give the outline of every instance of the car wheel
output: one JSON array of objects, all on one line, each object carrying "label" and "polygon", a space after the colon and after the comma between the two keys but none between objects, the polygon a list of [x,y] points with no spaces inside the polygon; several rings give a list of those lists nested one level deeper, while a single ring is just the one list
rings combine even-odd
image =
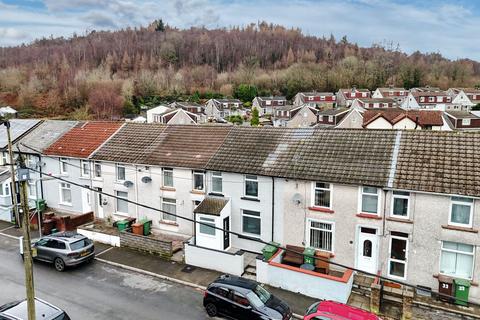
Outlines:
[{"label": "car wheel", "polygon": [[208,303],[205,307],[207,314],[211,317],[215,317],[217,314],[217,309],[216,305],[212,303]]},{"label": "car wheel", "polygon": [[55,269],[60,272],[64,271],[65,267],[65,265],[64,261],[60,258],[55,258],[54,263]]}]

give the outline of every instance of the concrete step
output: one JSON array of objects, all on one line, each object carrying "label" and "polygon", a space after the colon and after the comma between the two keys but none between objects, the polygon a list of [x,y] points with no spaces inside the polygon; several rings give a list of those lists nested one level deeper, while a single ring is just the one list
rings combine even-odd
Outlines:
[{"label": "concrete step", "polygon": [[244,273],[242,276],[244,278],[256,281],[256,276],[254,275]]},{"label": "concrete step", "polygon": [[249,265],[245,268],[244,272],[246,273],[255,274],[256,276],[256,267]]}]

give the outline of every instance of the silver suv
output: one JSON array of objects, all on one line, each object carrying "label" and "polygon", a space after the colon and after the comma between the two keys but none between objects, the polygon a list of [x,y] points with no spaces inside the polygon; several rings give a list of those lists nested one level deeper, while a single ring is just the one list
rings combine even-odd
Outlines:
[{"label": "silver suv", "polygon": [[[59,308],[52,305],[42,300],[35,298],[35,307],[36,319],[49,320],[70,320],[69,316],[65,312]],[[26,300],[23,300],[6,304],[0,307],[0,320],[28,320],[28,313],[27,304]]]},{"label": "silver suv", "polygon": [[[85,236],[74,232],[61,232],[46,236],[32,242],[32,248],[34,260],[37,260],[52,263],[57,271],[64,271],[65,267],[74,266],[78,265],[84,262],[91,261],[95,257],[94,246],[93,242]],[[22,245],[20,245],[20,253],[23,255]]]}]

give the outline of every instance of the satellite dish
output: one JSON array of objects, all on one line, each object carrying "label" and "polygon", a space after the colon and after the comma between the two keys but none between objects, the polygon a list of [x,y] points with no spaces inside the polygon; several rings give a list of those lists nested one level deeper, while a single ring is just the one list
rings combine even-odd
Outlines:
[{"label": "satellite dish", "polygon": [[124,186],[128,188],[133,186],[133,182],[129,181],[125,181],[123,184]]},{"label": "satellite dish", "polygon": [[302,203],[303,199],[302,195],[299,193],[295,193],[292,198],[292,202],[296,205],[300,205]]},{"label": "satellite dish", "polygon": [[145,176],[141,178],[141,181],[144,183],[148,183],[152,181],[151,177],[147,176]]}]

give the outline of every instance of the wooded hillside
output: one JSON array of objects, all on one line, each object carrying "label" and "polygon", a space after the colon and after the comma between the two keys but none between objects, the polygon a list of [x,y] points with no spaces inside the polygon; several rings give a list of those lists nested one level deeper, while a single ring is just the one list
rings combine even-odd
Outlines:
[{"label": "wooded hillside", "polygon": [[[165,26],[159,20],[146,27],[111,32],[95,31],[85,36],[75,36],[71,38],[41,39],[29,45],[9,48],[0,48],[0,104],[8,104],[18,108],[24,116],[67,116],[71,118],[110,118],[138,112],[141,104],[153,105],[160,102],[181,99],[199,100],[217,96],[237,96],[246,100],[253,94],[282,94],[290,98],[297,92],[306,90],[331,91],[354,85],[371,89],[391,84],[409,88],[427,84],[444,88],[455,86],[474,86],[480,84],[480,63],[469,60],[450,61],[437,54],[422,54],[417,52],[409,56],[393,46],[374,46],[370,48],[361,48],[345,39],[321,38],[303,35],[300,30],[262,23],[240,28],[207,30],[202,28],[182,30]],[[247,95],[242,84],[248,85]]]}]

